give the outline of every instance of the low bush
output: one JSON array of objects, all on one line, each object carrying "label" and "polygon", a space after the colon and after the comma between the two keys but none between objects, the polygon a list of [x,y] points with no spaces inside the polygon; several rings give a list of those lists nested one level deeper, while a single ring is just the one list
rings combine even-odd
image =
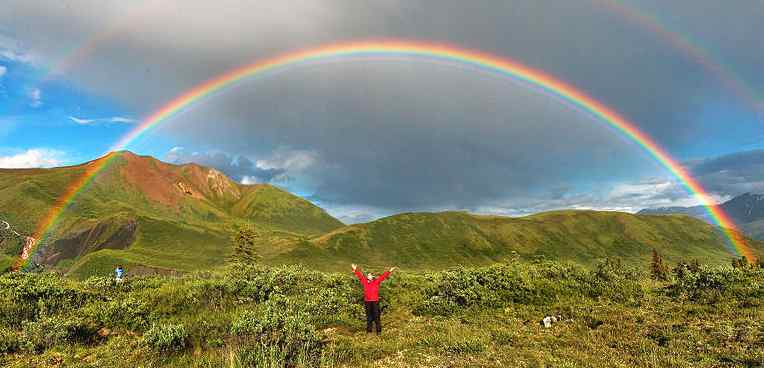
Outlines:
[{"label": "low bush", "polygon": [[81,310],[82,314],[92,319],[101,325],[112,328],[117,327],[125,328],[131,330],[142,330],[149,327],[152,317],[153,307],[145,298],[140,295],[130,294],[129,293],[117,295],[111,300],[90,304]]},{"label": "low bush", "polygon": [[291,366],[295,364],[314,365],[320,361],[321,353],[323,347],[322,336],[309,321],[309,315],[303,311],[297,309],[282,296],[268,301],[259,313],[252,311],[244,311],[232,324],[231,331],[234,335],[239,336],[239,354],[242,361],[254,364],[253,366]]},{"label": "low bush", "polygon": [[603,298],[620,302],[635,301],[642,297],[643,291],[639,282],[641,275],[629,268],[620,266],[615,262],[605,261],[594,271],[588,271],[578,267],[550,262],[539,262],[531,264],[501,264],[480,268],[462,268],[430,274],[431,285],[425,291],[423,299],[415,308],[415,313],[421,315],[425,314],[446,316],[470,306],[500,308],[510,303],[542,306],[553,304],[562,298],[574,296],[587,296],[594,299]]},{"label": "low bush", "polygon": [[29,351],[40,351],[60,343],[83,343],[92,340],[97,330],[96,326],[85,319],[71,316],[67,317],[57,316],[51,317],[44,317],[36,321],[25,321],[22,325],[22,340],[24,348]]},{"label": "low bush", "polygon": [[764,279],[764,270],[757,268],[735,268],[728,266],[711,267],[707,266],[691,267],[681,262],[673,269],[674,281],[667,288],[669,295],[675,298],[688,300],[696,302],[712,303],[724,299],[734,299],[746,303],[760,303],[764,293],[764,284],[756,280]]},{"label": "low bush", "polygon": [[76,287],[74,282],[63,278],[53,273],[17,273],[0,275],[0,311],[0,320],[9,325],[19,327],[23,321],[34,320],[41,315],[50,315],[79,309],[95,296]]},{"label": "low bush", "polygon": [[19,350],[20,346],[20,338],[17,332],[9,329],[0,327],[0,354],[7,353],[13,353]]},{"label": "low bush", "polygon": [[187,344],[188,334],[184,326],[179,324],[153,324],[151,328],[143,335],[143,340],[144,344],[157,351],[167,352],[168,351],[179,351],[184,349]]}]

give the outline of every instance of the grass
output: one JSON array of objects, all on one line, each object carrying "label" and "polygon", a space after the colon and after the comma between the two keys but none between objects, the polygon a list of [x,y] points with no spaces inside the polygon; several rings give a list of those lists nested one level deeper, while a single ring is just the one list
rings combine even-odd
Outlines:
[{"label": "grass", "polygon": [[[7,353],[0,356],[0,365],[11,367],[99,366],[120,367],[408,367],[412,366],[487,367],[754,367],[764,365],[764,269],[709,265],[674,275],[667,282],[656,282],[640,269],[608,260],[589,270],[575,265],[544,261],[503,263],[485,267],[452,269],[433,272],[400,271],[382,285],[383,336],[366,335],[361,289],[350,273],[323,273],[292,266],[271,267],[234,264],[220,269],[177,276],[136,277],[116,286],[108,277],[74,281],[52,274],[8,274],[0,277],[0,346]],[[559,313],[564,318],[547,329],[538,323],[544,316]]]}]

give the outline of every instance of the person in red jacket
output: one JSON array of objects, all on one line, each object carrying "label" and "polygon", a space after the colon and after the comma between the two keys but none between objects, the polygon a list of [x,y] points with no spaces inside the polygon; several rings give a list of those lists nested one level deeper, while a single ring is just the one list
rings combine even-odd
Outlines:
[{"label": "person in red jacket", "polygon": [[379,306],[379,284],[386,279],[396,268],[392,267],[377,278],[376,279],[372,273],[368,273],[365,277],[355,264],[351,265],[353,271],[363,286],[364,288],[364,293],[365,307],[367,319],[367,333],[371,333],[372,329],[372,322],[374,322],[376,326],[376,333],[378,336],[381,332],[381,312]]}]

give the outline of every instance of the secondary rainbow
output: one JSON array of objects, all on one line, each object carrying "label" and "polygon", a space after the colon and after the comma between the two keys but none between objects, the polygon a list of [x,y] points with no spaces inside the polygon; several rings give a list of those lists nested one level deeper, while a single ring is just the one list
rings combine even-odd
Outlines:
[{"label": "secondary rainbow", "polygon": [[599,4],[623,18],[628,20],[649,31],[674,48],[684,54],[691,60],[701,66],[714,76],[730,91],[736,95],[760,118],[764,112],[764,101],[746,81],[734,72],[734,68],[725,65],[718,59],[692,39],[689,35],[669,29],[657,16],[641,10],[636,6],[627,4],[622,0],[594,0]]},{"label": "secondary rainbow", "polygon": [[[714,202],[698,182],[661,147],[633,124],[608,107],[572,86],[542,71],[528,67],[511,59],[449,45],[415,41],[391,40],[377,40],[331,44],[302,50],[262,60],[231,70],[198,85],[180,95],[146,118],[112,147],[111,151],[121,150],[140,137],[195,103],[244,79],[308,64],[323,62],[351,60],[408,59],[455,64],[511,78],[535,87],[593,115],[641,147],[682,182],[685,187],[705,206],[709,214],[723,230],[737,254],[754,261],[754,256],[732,220]],[[44,240],[55,226],[68,205],[117,155],[111,155],[88,164],[82,176],[72,183],[39,225],[35,234],[37,239]]]}]

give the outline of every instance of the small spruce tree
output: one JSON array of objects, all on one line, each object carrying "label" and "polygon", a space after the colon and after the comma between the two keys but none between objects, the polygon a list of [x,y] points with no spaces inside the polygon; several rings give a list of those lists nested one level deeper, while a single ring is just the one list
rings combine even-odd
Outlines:
[{"label": "small spruce tree", "polygon": [[664,264],[662,259],[658,253],[654,248],[652,252],[652,257],[651,272],[653,279],[661,281],[666,281],[668,278],[668,267]]},{"label": "small spruce tree", "polygon": [[255,244],[261,240],[261,234],[252,226],[246,226],[241,228],[240,228],[232,238],[233,248],[229,261],[251,264],[257,263],[261,258],[255,249]]},{"label": "small spruce tree", "polygon": [[748,260],[746,257],[742,256],[742,257],[732,259],[732,267],[735,268],[747,268],[749,265]]}]

